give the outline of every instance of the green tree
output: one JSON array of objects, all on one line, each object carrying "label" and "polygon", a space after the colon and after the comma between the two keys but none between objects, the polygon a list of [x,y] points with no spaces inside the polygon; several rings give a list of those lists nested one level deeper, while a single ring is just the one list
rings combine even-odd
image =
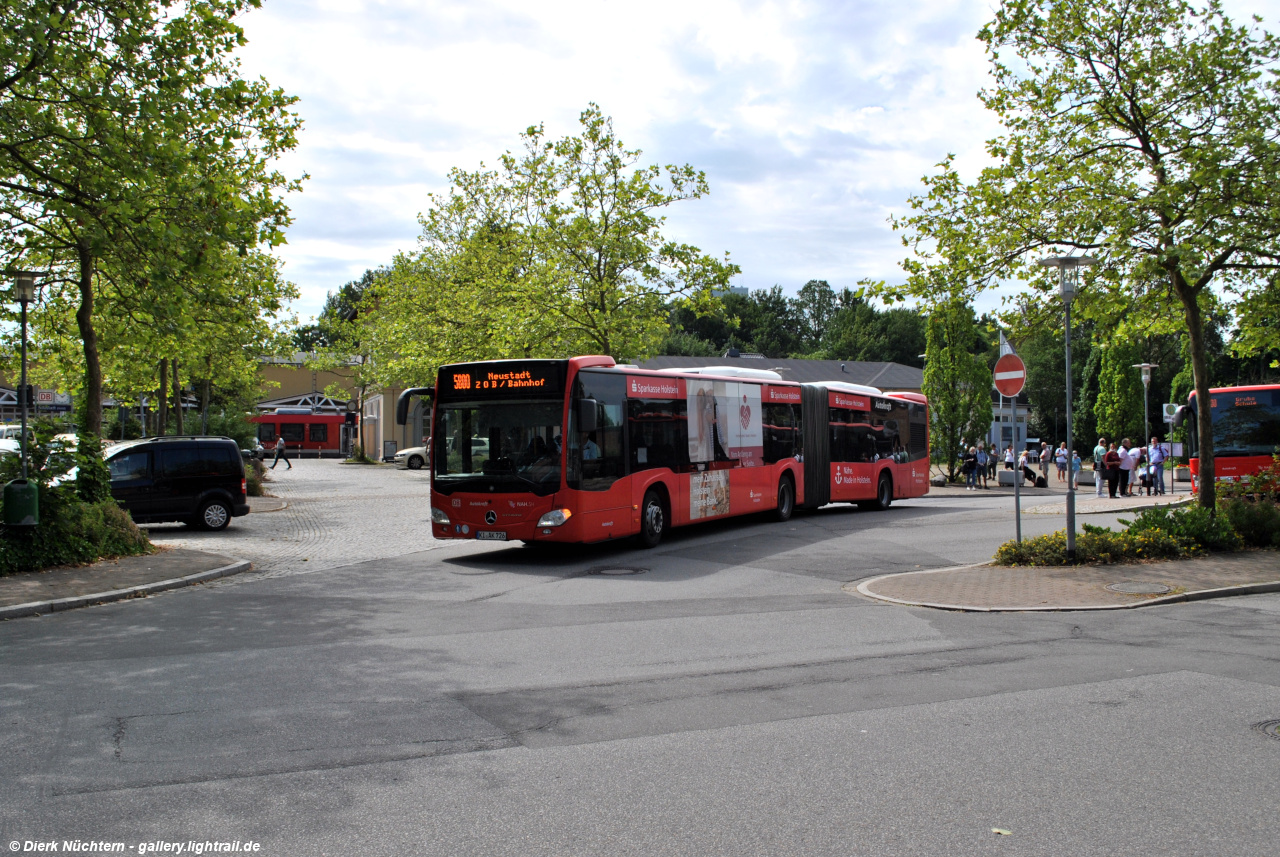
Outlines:
[{"label": "green tree", "polygon": [[[1280,44],[1272,35],[1232,24],[1215,0],[1197,8],[1182,0],[1123,0],[1101,4],[1081,0],[1005,0],[980,35],[991,59],[995,84],[979,96],[1004,124],[1005,133],[988,144],[995,163],[968,185],[959,178],[951,158],[944,160],[941,173],[926,179],[927,194],[913,198],[914,214],[897,221],[919,254],[916,265],[927,265],[933,248],[961,265],[963,274],[983,286],[1022,277],[1049,295],[1057,283],[1033,266],[1034,256],[1080,250],[1095,255],[1101,264],[1087,275],[1077,305],[1082,315],[1115,325],[1123,335],[1129,323],[1158,321],[1185,334],[1200,400],[1205,400],[1211,382],[1204,334],[1211,289],[1249,295],[1276,269],[1280,214],[1274,203],[1280,183],[1280,102],[1271,69],[1280,58]],[[1214,508],[1212,446],[1201,448],[1205,477],[1200,503]],[[1201,437],[1211,438],[1209,413],[1200,409]]]},{"label": "green tree", "polygon": [[985,344],[978,332],[973,310],[958,296],[936,306],[928,318],[923,390],[930,403],[931,450],[934,462],[946,467],[948,481],[956,481],[959,458],[966,440],[971,446],[987,434],[992,423],[993,413],[991,397],[992,373],[982,353],[974,353],[975,348],[983,351]]},{"label": "green tree", "polygon": [[0,208],[0,253],[11,266],[45,269],[46,299],[73,298],[83,362],[82,394],[89,433],[99,431],[103,390],[102,299],[106,290],[130,296],[168,318],[194,303],[182,292],[190,282],[211,283],[224,246],[239,254],[282,241],[288,214],[279,192],[296,187],[271,167],[272,160],[295,145],[298,120],[287,110],[294,100],[263,82],[242,79],[234,52],[245,40],[233,18],[258,0],[125,0],[121,2],[58,3],[18,0],[7,7],[24,25],[0,33]]},{"label": "green tree", "polygon": [[522,153],[504,153],[495,170],[450,171],[450,193],[431,197],[431,206],[420,218],[423,229],[418,252],[398,256],[377,286],[376,336],[387,357],[380,363],[387,378],[424,379],[444,360],[594,353],[634,359],[654,353],[668,331],[669,306],[686,299],[703,311],[710,310],[712,291],[726,288],[738,267],[664,236],[666,207],[707,194],[706,175],[688,166],[641,165],[639,150],[625,148],[599,107],[592,103],[580,116],[580,134],[552,141],[540,124],[524,131]]}]

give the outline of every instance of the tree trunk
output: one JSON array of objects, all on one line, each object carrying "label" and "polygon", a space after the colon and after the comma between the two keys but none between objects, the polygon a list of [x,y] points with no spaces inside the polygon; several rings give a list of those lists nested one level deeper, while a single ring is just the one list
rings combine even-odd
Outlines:
[{"label": "tree trunk", "polygon": [[179,363],[176,357],[171,360],[172,366],[172,375],[174,398],[175,426],[177,435],[184,435],[184,424],[182,390],[179,373]]},{"label": "tree trunk", "polygon": [[93,281],[95,260],[86,243],[81,241],[77,243],[79,273],[80,305],[76,314],[77,322],[85,359],[84,393],[85,401],[85,424],[82,428],[85,433],[101,436],[102,427],[102,375],[96,330],[93,323],[94,301]]},{"label": "tree trunk", "polygon": [[1212,511],[1216,508],[1216,490],[1208,362],[1204,339],[1203,319],[1197,300],[1197,292],[1177,271],[1172,274],[1174,289],[1184,306],[1188,332],[1188,345],[1192,363],[1197,404],[1196,414],[1199,451],[1198,497],[1200,505]]},{"label": "tree trunk", "polygon": [[156,411],[157,424],[155,433],[157,437],[167,435],[168,409],[168,360],[162,358],[159,365],[159,399]]}]

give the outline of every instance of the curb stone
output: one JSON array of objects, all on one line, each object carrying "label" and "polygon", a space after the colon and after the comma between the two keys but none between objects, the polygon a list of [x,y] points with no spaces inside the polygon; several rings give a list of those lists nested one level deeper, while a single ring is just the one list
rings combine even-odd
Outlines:
[{"label": "curb stone", "polygon": [[215,579],[240,573],[249,570],[252,566],[251,562],[243,560],[225,566],[194,574],[106,592],[10,606],[0,608],[0,620],[39,615],[98,604],[107,603],[193,585]]},{"label": "curb stone", "polygon": [[979,563],[970,565],[882,575],[860,582],[855,588],[851,582],[842,587],[843,591],[859,594],[870,599],[903,606],[921,607],[961,612],[1072,612],[1132,609],[1156,605],[1163,605],[1245,595],[1280,592],[1280,581],[1249,584],[1179,593],[1126,604],[1066,606],[1049,606],[1043,605],[1023,606],[987,607],[899,599],[874,593],[867,588],[878,581],[899,576],[956,572],[985,567],[995,567],[994,563]]}]

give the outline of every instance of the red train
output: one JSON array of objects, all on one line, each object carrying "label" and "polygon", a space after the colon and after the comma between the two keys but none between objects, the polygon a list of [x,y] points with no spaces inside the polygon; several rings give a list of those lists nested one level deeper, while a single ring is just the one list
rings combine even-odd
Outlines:
[{"label": "red train", "polygon": [[290,452],[307,451],[328,451],[336,453],[342,450],[343,430],[348,424],[348,414],[314,413],[307,409],[294,409],[282,408],[275,411],[250,417],[249,421],[257,425],[258,438],[265,447],[272,447],[281,436]]}]

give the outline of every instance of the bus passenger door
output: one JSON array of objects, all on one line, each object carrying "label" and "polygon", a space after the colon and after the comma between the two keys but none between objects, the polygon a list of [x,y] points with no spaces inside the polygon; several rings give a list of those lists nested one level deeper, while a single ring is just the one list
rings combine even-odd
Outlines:
[{"label": "bus passenger door", "polygon": [[[621,375],[582,371],[574,384],[570,423],[566,428],[567,483],[569,488],[577,490],[576,499],[579,535],[583,541],[591,542],[626,536],[633,534],[631,480],[626,478],[625,413],[625,379]],[[594,408],[596,418],[583,420],[578,415],[583,408]]]}]

